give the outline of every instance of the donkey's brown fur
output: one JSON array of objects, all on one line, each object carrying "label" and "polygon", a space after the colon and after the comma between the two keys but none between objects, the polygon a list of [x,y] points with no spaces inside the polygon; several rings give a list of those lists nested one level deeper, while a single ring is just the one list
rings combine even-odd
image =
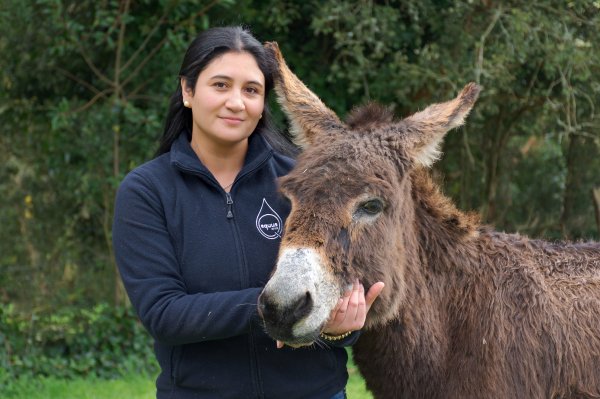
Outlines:
[{"label": "donkey's brown fur", "polygon": [[[355,360],[375,398],[600,398],[600,243],[553,243],[495,231],[480,224],[476,216],[459,211],[439,190],[426,169],[437,156],[437,149],[446,131],[461,124],[478,96],[479,88],[471,83],[452,101],[432,106],[402,121],[392,121],[390,113],[373,105],[356,111],[344,124],[289,71],[275,44],[270,46],[279,63],[278,95],[296,130],[307,146],[293,171],[281,181],[281,191],[292,200],[292,211],[287,222],[281,248],[311,248],[322,256],[326,269],[343,286],[358,277],[367,286],[382,280],[387,285],[369,313],[365,327],[354,349]],[[384,204],[381,213],[364,215],[364,203],[375,200]]]}]

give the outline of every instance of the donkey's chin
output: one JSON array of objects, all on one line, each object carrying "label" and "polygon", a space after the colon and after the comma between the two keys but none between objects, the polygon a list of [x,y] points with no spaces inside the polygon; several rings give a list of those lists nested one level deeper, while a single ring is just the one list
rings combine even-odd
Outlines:
[{"label": "donkey's chin", "polygon": [[312,345],[317,340],[318,336],[318,332],[300,336],[292,334],[284,334],[276,329],[269,329],[267,325],[266,332],[272,339],[283,342],[286,345],[294,348],[298,348]]},{"label": "donkey's chin", "polygon": [[315,341],[308,342],[304,342],[298,343],[296,342],[282,341],[284,344],[293,348],[299,348],[313,345]]},{"label": "donkey's chin", "polygon": [[265,331],[272,339],[283,342],[286,345],[292,347],[297,347],[310,346],[319,340],[320,331],[322,330],[324,323],[313,324],[304,319],[303,319],[291,324],[278,322],[266,321],[264,325]]}]

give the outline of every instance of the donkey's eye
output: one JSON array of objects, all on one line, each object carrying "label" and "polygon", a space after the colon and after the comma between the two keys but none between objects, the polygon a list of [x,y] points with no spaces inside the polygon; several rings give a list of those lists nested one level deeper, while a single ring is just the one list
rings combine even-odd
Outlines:
[{"label": "donkey's eye", "polygon": [[382,212],[384,207],[383,203],[381,200],[377,199],[373,199],[365,202],[359,205],[358,212],[369,215],[375,215]]}]

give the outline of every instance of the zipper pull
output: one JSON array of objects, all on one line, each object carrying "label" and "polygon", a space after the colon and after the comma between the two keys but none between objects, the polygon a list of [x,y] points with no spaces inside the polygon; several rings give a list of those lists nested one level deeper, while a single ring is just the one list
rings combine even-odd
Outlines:
[{"label": "zipper pull", "polygon": [[227,206],[227,217],[228,219],[232,219],[233,218],[233,214],[232,209],[233,201],[231,196],[229,192],[226,192]]}]

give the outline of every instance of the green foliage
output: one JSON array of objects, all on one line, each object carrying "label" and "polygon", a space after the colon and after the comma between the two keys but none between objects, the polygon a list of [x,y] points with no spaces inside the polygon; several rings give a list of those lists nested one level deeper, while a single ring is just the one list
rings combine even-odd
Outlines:
[{"label": "green foliage", "polygon": [[0,385],[17,377],[30,378],[44,376],[53,376],[59,378],[85,377],[92,376],[107,378],[113,378],[133,371],[143,373],[157,372],[152,347],[152,342],[130,307],[115,307],[104,304],[100,304],[88,309],[62,308],[53,313],[41,315],[17,313],[12,305],[0,308],[0,345],[3,349],[0,353],[0,369],[4,370],[0,376]]},{"label": "green foliage", "polygon": [[531,2],[526,0],[494,1],[402,0],[312,0],[142,1],[4,0],[0,13],[0,193],[0,303],[14,303],[19,312],[41,314],[62,307],[88,307],[98,302],[126,303],[115,272],[111,243],[112,203],[118,183],[129,170],[152,157],[163,123],[169,97],[178,83],[178,68],[188,43],[200,31],[214,25],[245,24],[263,41],[278,41],[292,70],[334,110],[343,116],[354,106],[372,100],[391,106],[400,118],[435,102],[450,99],[469,81],[477,81],[485,88],[465,127],[448,134],[442,160],[434,167],[448,192],[462,209],[479,211],[484,221],[500,229],[549,238],[587,239],[600,237],[595,223],[591,189],[600,186],[600,126],[595,105],[600,103],[600,2],[583,0]]},{"label": "green foliage", "polygon": [[[0,118],[4,131],[0,139],[0,189],[8,205],[0,210],[0,219],[4,222],[0,234],[0,297],[40,310],[61,306],[89,306],[99,299],[125,304],[125,296],[116,280],[111,241],[112,206],[118,183],[128,171],[151,157],[162,126],[169,94],[178,84],[177,71],[189,39],[200,30],[198,23],[210,8],[230,8],[231,1],[213,2],[200,9],[195,1],[131,3],[112,1],[99,3],[95,2],[34,0],[29,2],[6,1],[0,14],[0,80],[4,90],[0,90]],[[37,296],[23,295],[31,282],[39,288]]]}]

